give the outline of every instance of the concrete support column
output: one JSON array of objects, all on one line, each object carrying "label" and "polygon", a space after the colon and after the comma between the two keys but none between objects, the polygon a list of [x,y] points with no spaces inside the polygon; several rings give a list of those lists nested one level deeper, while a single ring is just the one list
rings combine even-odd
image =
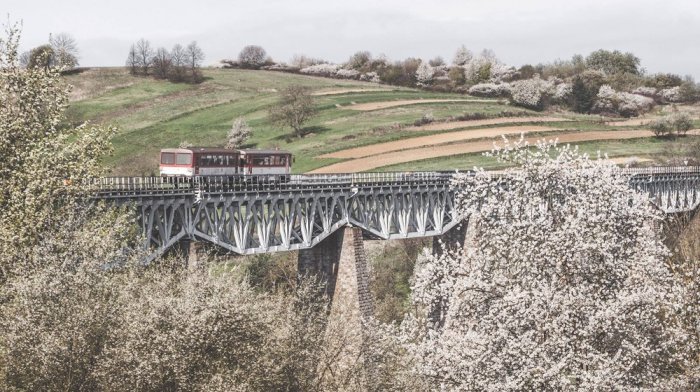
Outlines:
[{"label": "concrete support column", "polygon": [[183,241],[183,245],[182,249],[185,256],[188,269],[192,270],[198,268],[205,261],[207,256],[207,252],[204,243],[199,241],[194,241],[191,240],[187,241]]},{"label": "concrete support column", "polygon": [[[361,229],[354,227],[344,227],[313,248],[299,251],[299,274],[308,276],[315,274],[326,286],[326,291],[331,297],[331,307],[325,334],[326,348],[337,355],[333,368],[329,375],[331,384],[341,382],[333,387],[337,390],[353,390],[349,385],[342,385],[342,380],[356,379],[357,376],[370,374],[371,364],[367,363],[365,352],[366,342],[362,321],[374,315],[374,305],[369,289],[369,273]],[[368,383],[365,378],[362,383]]]}]

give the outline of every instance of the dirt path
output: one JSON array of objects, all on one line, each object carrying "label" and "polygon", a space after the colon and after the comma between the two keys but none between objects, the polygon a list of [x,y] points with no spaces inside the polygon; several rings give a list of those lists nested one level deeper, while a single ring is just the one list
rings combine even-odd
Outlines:
[{"label": "dirt path", "polygon": [[365,89],[357,88],[350,88],[346,89],[339,89],[320,91],[315,92],[310,95],[317,96],[336,95],[350,93],[378,92],[390,92],[395,90],[388,88],[369,88]]},{"label": "dirt path", "polygon": [[472,120],[448,122],[438,122],[420,126],[415,126],[406,128],[407,130],[414,131],[436,131],[456,129],[470,127],[478,126],[495,125],[517,123],[529,123],[552,122],[561,122],[572,121],[574,120],[557,117],[503,117],[501,118],[497,118],[478,120]]},{"label": "dirt path", "polygon": [[[342,162],[320,168],[309,173],[344,173],[365,171],[385,166],[426,159],[447,156],[488,151],[492,150],[495,139],[481,141],[469,142],[446,145],[417,148],[408,150],[391,152]],[[572,143],[601,140],[617,140],[652,137],[653,133],[648,130],[625,130],[623,131],[602,131],[580,132],[549,136],[548,138],[557,138],[560,143]],[[532,145],[543,137],[539,136],[525,139]],[[700,135],[700,129],[690,131],[688,135]]]},{"label": "dirt path", "polygon": [[647,125],[653,121],[659,118],[660,117],[652,117],[648,118],[638,118],[621,121],[609,122],[608,121],[607,125],[614,126],[642,126]]},{"label": "dirt path", "polygon": [[399,100],[378,102],[374,102],[344,106],[342,108],[361,111],[369,111],[394,107],[401,106],[425,103],[455,103],[466,102],[489,103],[498,103],[503,102],[498,100],[476,99],[418,99],[414,100]]},{"label": "dirt path", "polygon": [[319,156],[319,158],[336,158],[340,159],[359,158],[396,151],[460,141],[497,137],[501,135],[518,135],[521,133],[563,131],[559,128],[539,126],[513,126],[505,127],[491,128],[450,132],[420,137],[411,138],[343,150]]}]

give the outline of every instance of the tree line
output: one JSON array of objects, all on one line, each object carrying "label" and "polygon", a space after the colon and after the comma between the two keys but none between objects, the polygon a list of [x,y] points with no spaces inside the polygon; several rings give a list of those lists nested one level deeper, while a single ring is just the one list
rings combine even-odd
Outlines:
[{"label": "tree line", "polygon": [[185,47],[179,44],[174,45],[170,51],[163,47],[154,49],[149,41],[142,38],[130,47],[126,62],[126,65],[132,75],[151,76],[157,79],[166,79],[173,82],[199,83],[203,80],[201,69],[202,62],[205,57],[203,52],[195,40]]}]

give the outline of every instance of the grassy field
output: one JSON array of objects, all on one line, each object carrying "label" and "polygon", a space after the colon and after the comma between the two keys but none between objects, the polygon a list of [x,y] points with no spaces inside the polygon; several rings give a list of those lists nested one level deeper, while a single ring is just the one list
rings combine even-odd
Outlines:
[{"label": "grassy field", "polygon": [[[233,119],[243,116],[253,129],[253,135],[247,146],[262,148],[278,148],[292,151],[296,158],[294,172],[304,172],[339,161],[335,159],[318,159],[319,155],[354,147],[433,134],[440,131],[413,131],[405,127],[429,113],[437,120],[460,115],[478,113],[488,116],[498,116],[505,112],[516,112],[520,115],[542,115],[498,102],[447,102],[416,104],[369,111],[351,110],[350,106],[361,103],[423,99],[462,99],[467,97],[455,94],[442,94],[355,81],[339,80],[273,72],[240,70],[204,69],[205,81],[197,86],[130,76],[124,68],[103,68],[65,77],[74,87],[68,117],[71,122],[78,123],[86,120],[117,126],[120,130],[114,140],[115,154],[105,162],[113,175],[149,175],[157,172],[159,149],[167,147],[176,147],[183,141],[202,146],[222,146]],[[306,126],[307,135],[302,138],[289,137],[290,131],[270,123],[267,112],[277,99],[279,90],[294,84],[307,86],[316,93],[336,92],[313,97],[320,114]],[[485,162],[479,154],[458,156],[414,162],[381,169],[410,170],[464,168]],[[588,143],[586,149],[599,148],[613,155],[643,154],[656,157],[665,142],[627,141],[618,143]],[[579,130],[605,130],[614,128],[601,122],[599,117],[555,113],[560,117],[572,118],[577,121],[544,123],[539,124]],[[342,92],[357,89],[370,89],[374,91]],[[522,124],[528,123],[525,116]]]}]

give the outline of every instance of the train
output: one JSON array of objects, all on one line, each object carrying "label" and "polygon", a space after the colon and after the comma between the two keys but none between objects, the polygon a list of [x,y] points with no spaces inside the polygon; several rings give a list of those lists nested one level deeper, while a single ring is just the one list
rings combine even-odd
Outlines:
[{"label": "train", "polygon": [[160,150],[160,177],[189,177],[204,176],[233,177],[247,179],[253,179],[264,176],[268,179],[281,182],[289,179],[294,156],[289,152],[275,149],[229,149],[210,147],[190,147],[186,148],[166,148]]}]

